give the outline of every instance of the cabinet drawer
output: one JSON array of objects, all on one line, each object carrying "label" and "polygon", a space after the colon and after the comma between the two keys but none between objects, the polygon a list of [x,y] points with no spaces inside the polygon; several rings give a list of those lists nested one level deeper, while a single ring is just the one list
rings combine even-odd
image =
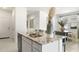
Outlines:
[{"label": "cabinet drawer", "polygon": [[31,52],[32,48],[31,50],[31,45],[26,42],[23,40],[22,41],[22,52]]},{"label": "cabinet drawer", "polygon": [[33,48],[33,52],[42,52],[38,50],[34,48]]},{"label": "cabinet drawer", "polygon": [[23,36],[22,35],[22,40],[26,41],[27,43],[31,45],[31,40],[30,39]]},{"label": "cabinet drawer", "polygon": [[42,45],[35,42],[32,42],[33,49],[34,48],[35,48],[40,51],[42,50]]}]

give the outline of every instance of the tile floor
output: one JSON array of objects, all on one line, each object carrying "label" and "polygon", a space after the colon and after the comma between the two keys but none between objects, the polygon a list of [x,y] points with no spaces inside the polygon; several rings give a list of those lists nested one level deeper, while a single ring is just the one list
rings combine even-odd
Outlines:
[{"label": "tile floor", "polygon": [[11,39],[0,39],[0,52],[17,52],[17,50],[15,42]]},{"label": "tile floor", "polygon": [[67,42],[66,48],[66,52],[79,52],[79,42]]}]

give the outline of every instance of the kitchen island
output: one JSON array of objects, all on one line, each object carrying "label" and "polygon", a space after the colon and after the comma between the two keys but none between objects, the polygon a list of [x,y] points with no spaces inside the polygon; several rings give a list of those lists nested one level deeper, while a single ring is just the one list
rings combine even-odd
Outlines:
[{"label": "kitchen island", "polygon": [[62,45],[63,47],[62,43],[62,39],[55,37],[57,38],[53,37],[55,38],[50,38],[48,42],[47,40],[48,40],[46,36],[46,32],[43,36],[34,38],[30,36],[27,34],[18,33],[18,52],[62,52],[63,50]]}]

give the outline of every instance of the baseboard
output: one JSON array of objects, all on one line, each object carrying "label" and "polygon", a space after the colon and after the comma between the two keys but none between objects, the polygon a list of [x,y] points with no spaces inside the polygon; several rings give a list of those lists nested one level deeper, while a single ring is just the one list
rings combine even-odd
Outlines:
[{"label": "baseboard", "polygon": [[1,38],[0,39],[8,39],[10,37],[3,37]]}]

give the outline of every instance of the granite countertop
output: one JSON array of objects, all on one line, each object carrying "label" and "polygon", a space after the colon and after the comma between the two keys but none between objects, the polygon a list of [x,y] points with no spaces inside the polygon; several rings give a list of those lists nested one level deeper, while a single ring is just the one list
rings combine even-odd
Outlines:
[{"label": "granite countertop", "polygon": [[54,41],[55,39],[54,38],[50,38],[48,39],[46,34],[45,34],[41,37],[33,38],[27,35],[27,37],[41,44],[46,44]]},{"label": "granite countertop", "polygon": [[32,40],[37,42],[38,43],[43,45],[46,44],[50,43],[56,40],[58,40],[58,39],[54,37],[50,38],[47,38],[47,34],[45,33],[44,32],[43,36],[35,38],[34,38],[30,36],[28,35],[30,34],[23,34],[24,36]]}]

